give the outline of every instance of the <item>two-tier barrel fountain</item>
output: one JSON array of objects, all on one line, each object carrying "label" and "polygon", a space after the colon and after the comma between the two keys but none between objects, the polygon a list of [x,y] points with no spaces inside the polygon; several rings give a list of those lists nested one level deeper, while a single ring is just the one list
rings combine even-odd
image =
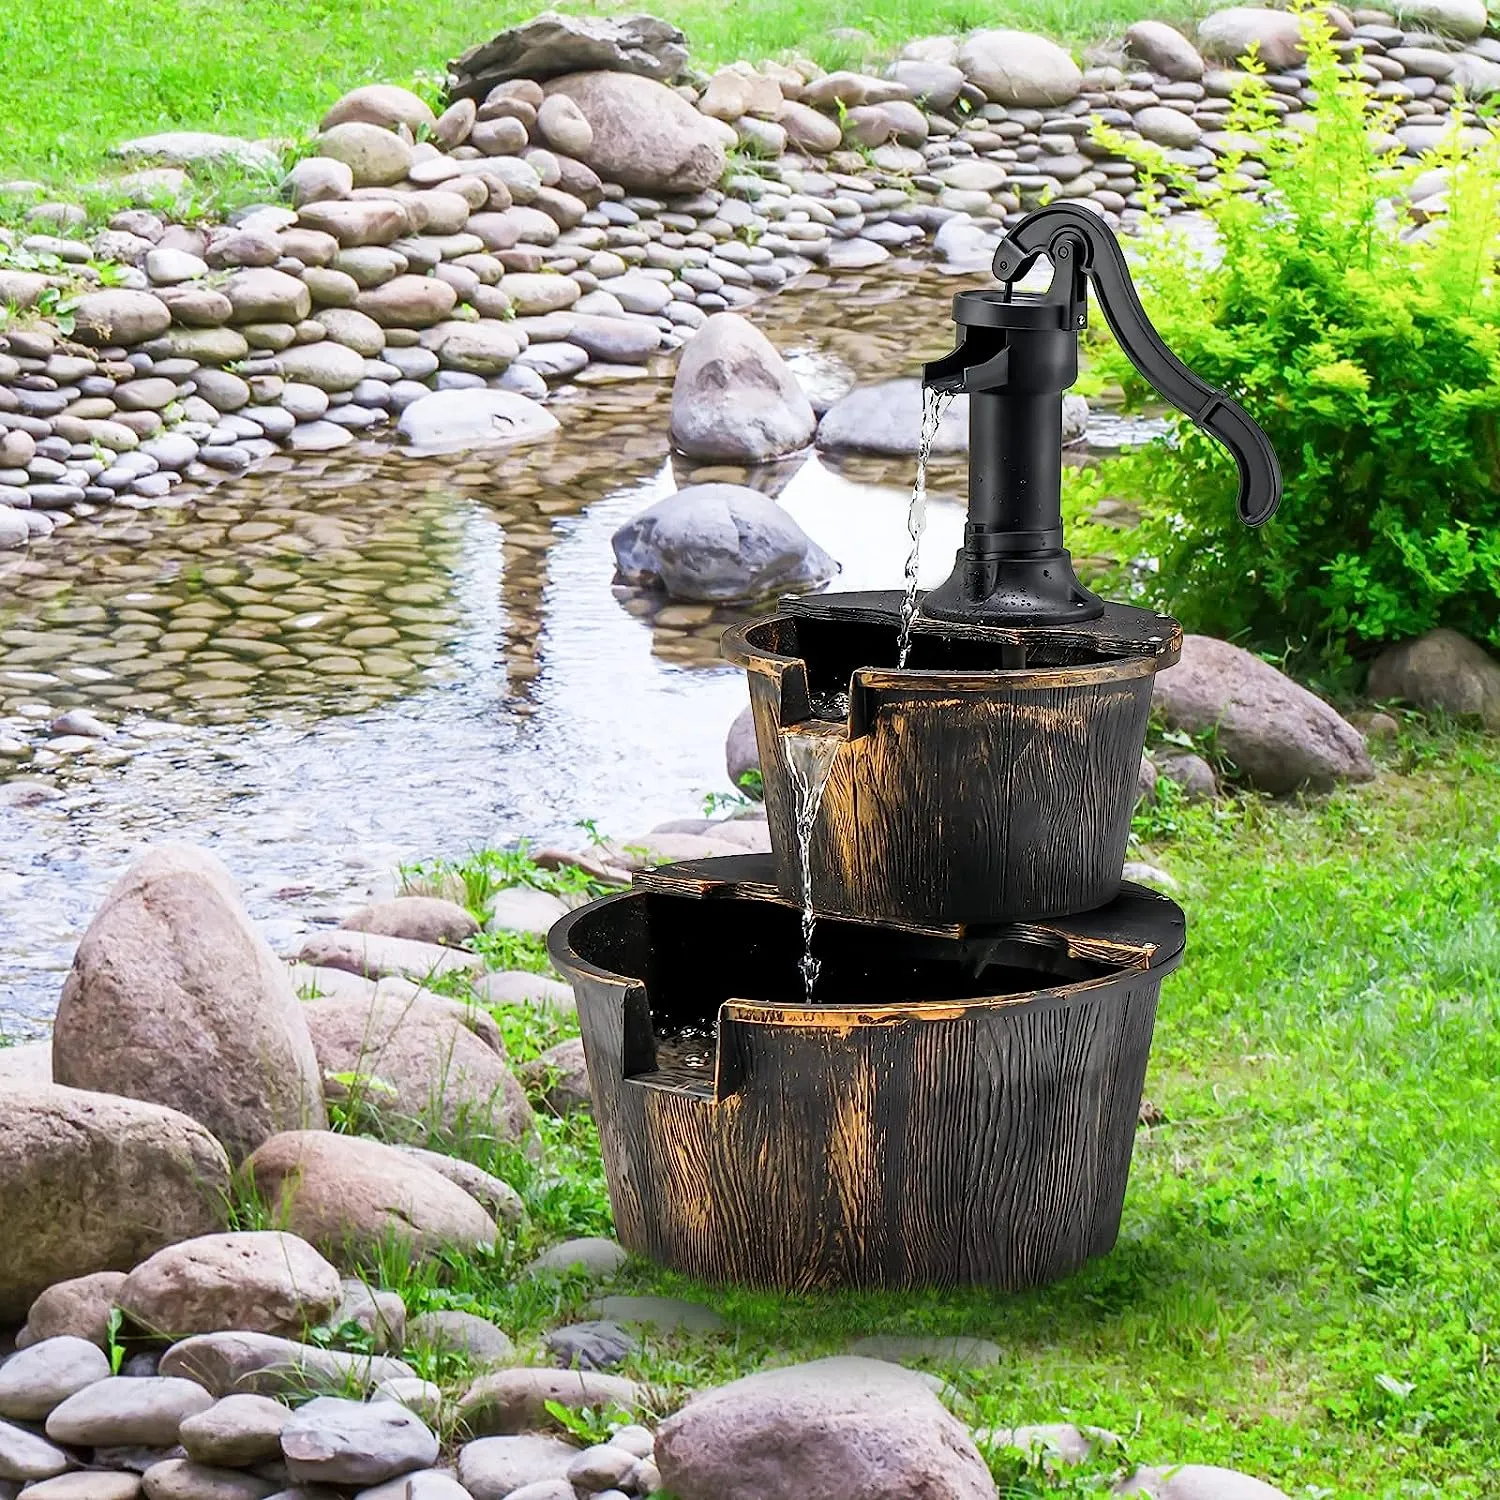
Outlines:
[{"label": "two-tier barrel fountain", "polygon": [[[1061,395],[1074,380],[1090,281],[1117,341],[1156,390],[1231,450],[1240,467],[1240,516],[1257,525],[1275,510],[1281,481],[1269,442],[1238,405],[1205,386],[1165,348],[1144,317],[1116,239],[1093,214],[1060,205],[1024,218],[995,254],[998,288],[957,295],[958,348],[923,372],[928,414],[954,392],[970,398],[970,498],[965,540],[951,578],[924,596],[874,592],[799,598],[725,637],[725,656],[747,669],[774,853],[679,863],[638,877],[632,890],[580,908],[552,929],[551,956],[574,984],[617,1232],[628,1249],[696,1276],[783,1288],[983,1284],[1009,1289],[1050,1282],[1111,1248],[1118,1231],[1159,987],[1184,952],[1184,913],[1168,898],[1121,880],[1154,674],[1177,661],[1182,635],[1175,619],[1098,599],[1077,580],[1061,536]],[[1045,294],[1013,290],[1043,254],[1054,270]]]}]

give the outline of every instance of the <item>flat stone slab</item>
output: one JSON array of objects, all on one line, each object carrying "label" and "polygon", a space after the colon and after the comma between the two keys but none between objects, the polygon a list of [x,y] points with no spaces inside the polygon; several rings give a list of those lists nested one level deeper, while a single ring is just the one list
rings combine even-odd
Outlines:
[{"label": "flat stone slab", "polygon": [[722,1331],[726,1325],[718,1313],[703,1305],[679,1299],[653,1296],[620,1295],[600,1298],[590,1304],[589,1311],[599,1318],[627,1326],[642,1326],[657,1332],[685,1332],[704,1333]]}]

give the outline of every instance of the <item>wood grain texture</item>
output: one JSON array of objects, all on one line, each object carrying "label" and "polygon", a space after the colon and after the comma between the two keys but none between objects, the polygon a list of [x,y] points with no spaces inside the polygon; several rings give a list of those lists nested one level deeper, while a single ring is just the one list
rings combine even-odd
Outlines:
[{"label": "wood grain texture", "polygon": [[[1182,956],[1182,912],[1166,898],[1132,891],[1130,929],[1150,952],[1149,967],[1115,967],[1024,939],[944,939],[820,921],[818,947],[835,999],[810,1008],[786,992],[795,975],[797,915],[781,902],[742,897],[702,898],[637,891],[598,902],[559,923],[550,940],[554,962],[574,983],[617,1231],[628,1249],[700,1277],[787,1289],[982,1284],[1009,1290],[1055,1281],[1113,1245],[1118,1228],[1160,981]],[[719,1017],[717,1053],[711,1071],[687,1076],[656,1067],[656,1036]],[[1140,924],[1155,928],[1155,941],[1140,940]]]},{"label": "wood grain texture", "polygon": [[[939,634],[933,624],[915,638],[910,669],[870,664],[895,657],[892,595],[848,596],[858,603],[840,614],[837,595],[725,634],[725,656],[747,668],[779,891],[801,900],[795,788],[786,756],[786,731],[824,735],[838,742],[810,849],[812,904],[819,912],[936,927],[1040,918],[1089,910],[1111,901],[1119,890],[1155,672],[1178,659],[1180,631],[1173,620],[1112,604],[1096,626]],[[1029,665],[1000,668],[1000,654],[1020,641]]]}]

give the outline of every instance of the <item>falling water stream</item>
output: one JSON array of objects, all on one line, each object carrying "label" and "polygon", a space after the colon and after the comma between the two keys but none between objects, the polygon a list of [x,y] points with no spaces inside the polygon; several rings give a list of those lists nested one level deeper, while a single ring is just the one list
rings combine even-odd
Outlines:
[{"label": "falling water stream", "polygon": [[902,608],[898,641],[898,667],[905,668],[911,645],[911,630],[916,611],[921,544],[927,522],[927,468],[933,444],[943,416],[952,400],[955,392],[940,390],[924,384],[922,388],[922,414],[914,482],[908,513],[908,529],[910,545],[905,567],[905,594]]},{"label": "falling water stream", "polygon": [[841,735],[792,731],[782,737],[796,800],[795,807],[802,889],[802,955],[799,965],[807,1000],[811,1002],[821,966],[811,950],[815,922],[810,861],[812,835],[836,752],[843,740]]}]

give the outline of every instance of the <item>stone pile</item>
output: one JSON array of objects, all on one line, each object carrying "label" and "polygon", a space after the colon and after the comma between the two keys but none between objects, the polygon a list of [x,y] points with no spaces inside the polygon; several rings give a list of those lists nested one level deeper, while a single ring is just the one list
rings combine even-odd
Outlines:
[{"label": "stone pile", "polygon": [[[1141,206],[1135,167],[1091,139],[1095,121],[1161,146],[1180,168],[1211,179],[1223,155],[1246,144],[1226,133],[1228,101],[1247,76],[1232,65],[1253,44],[1268,65],[1269,104],[1290,128],[1302,118],[1308,91],[1295,19],[1277,11],[1235,8],[1205,18],[1194,42],[1161,23],[1141,22],[1083,69],[1047,39],[996,29],[915,41],[879,76],[796,63],[735,64],[706,77],[687,73],[681,35],[659,20],[544,17],[505,33],[455,62],[442,116],[404,88],[369,85],[338,100],[284,186],[289,205],[259,204],[205,229],[128,208],[89,241],[76,204],[37,202],[18,248],[58,270],[0,270],[0,297],[24,316],[0,341],[0,547],[14,547],[103,507],[157,505],[185,480],[211,482],[242,472],[283,444],[298,452],[327,452],[390,422],[419,449],[546,439],[559,425],[539,404],[555,386],[649,374],[712,318],[818,270],[865,268],[929,241],[953,268],[985,268],[1002,226],[1049,197],[1083,203],[1118,224]],[[1413,156],[1437,144],[1462,93],[1475,101],[1500,90],[1500,49],[1480,0],[1429,0],[1400,26],[1386,12],[1327,10],[1340,50],[1402,118],[1392,143]],[[128,162],[266,157],[257,143],[178,134],[125,143]],[[70,328],[25,312],[82,286]],[[178,166],[151,167],[134,185],[153,195],[187,182]],[[795,420],[767,443],[806,442]],[[1441,203],[1442,174],[1430,174],[1425,201]],[[1466,139],[1488,135],[1467,112]]]}]

